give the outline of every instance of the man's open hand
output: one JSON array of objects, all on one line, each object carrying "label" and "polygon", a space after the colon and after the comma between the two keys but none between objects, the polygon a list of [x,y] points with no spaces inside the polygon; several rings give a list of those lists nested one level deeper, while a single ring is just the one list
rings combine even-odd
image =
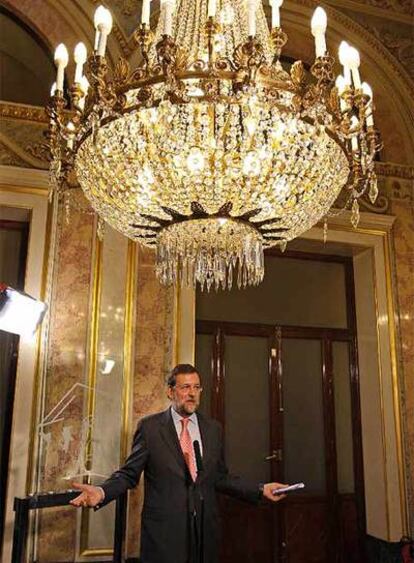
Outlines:
[{"label": "man's open hand", "polygon": [[94,507],[99,504],[103,500],[104,496],[103,492],[101,488],[96,486],[72,482],[71,486],[75,489],[82,491],[80,495],[71,501],[70,502],[73,506],[78,507]]},{"label": "man's open hand", "polygon": [[274,482],[270,483],[264,484],[263,489],[263,497],[273,502],[277,502],[285,498],[286,494],[282,494],[278,495],[277,493],[277,489],[286,487],[288,485]]}]

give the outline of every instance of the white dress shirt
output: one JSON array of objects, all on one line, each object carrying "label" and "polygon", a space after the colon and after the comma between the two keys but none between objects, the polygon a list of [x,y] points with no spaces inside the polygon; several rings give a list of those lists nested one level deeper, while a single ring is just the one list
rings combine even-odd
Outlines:
[{"label": "white dress shirt", "polygon": [[[190,436],[192,443],[197,439],[200,445],[200,449],[201,455],[203,452],[202,441],[199,427],[198,420],[196,413],[193,413],[189,418],[188,428]],[[171,407],[171,413],[176,430],[178,438],[179,440],[183,426],[181,422],[183,417],[175,411],[173,407]]]}]

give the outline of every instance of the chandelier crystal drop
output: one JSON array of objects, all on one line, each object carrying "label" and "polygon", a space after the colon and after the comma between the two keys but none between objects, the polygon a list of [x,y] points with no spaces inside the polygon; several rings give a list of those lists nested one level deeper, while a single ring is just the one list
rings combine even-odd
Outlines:
[{"label": "chandelier crystal drop", "polygon": [[142,23],[134,34],[143,59],[139,67],[132,69],[122,57],[110,72],[105,55],[107,39],[113,25],[109,11],[99,6],[95,16],[95,52],[86,60],[84,48],[77,45],[75,82],[70,89],[71,112],[64,112],[63,75],[69,57],[62,43],[56,51],[57,77],[48,109],[50,120],[52,185],[58,193],[68,188],[67,176],[73,171],[92,207],[105,222],[132,239],[156,249],[156,273],[161,282],[220,289],[260,284],[264,274],[263,250],[276,245],[282,247],[327,216],[343,188],[347,191],[346,206],[352,209],[353,224],[359,216],[358,200],[366,191],[373,200],[378,193],[373,162],[381,143],[373,124],[372,89],[359,79],[359,54],[354,48],[342,43],[339,56],[345,73],[335,81],[333,70],[334,60],[326,51],[326,13],[319,7],[311,20],[317,58],[308,73],[301,61],[296,61],[287,73],[279,59],[288,37],[280,27],[280,0],[272,0],[272,25],[270,31],[260,0],[162,0],[159,20],[154,34],[149,28],[150,0],[143,0]]}]

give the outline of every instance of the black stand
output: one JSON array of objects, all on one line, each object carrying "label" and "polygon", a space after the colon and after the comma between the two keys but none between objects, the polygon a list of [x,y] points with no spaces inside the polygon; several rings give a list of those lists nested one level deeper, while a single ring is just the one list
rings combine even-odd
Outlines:
[{"label": "black stand", "polygon": [[[38,494],[22,498],[15,497],[14,501],[15,521],[13,536],[12,559],[12,563],[25,563],[26,548],[29,524],[29,510],[48,508],[68,505],[70,501],[77,497],[81,493],[78,491],[69,491],[61,493]],[[114,537],[114,548],[113,563],[122,563],[123,559],[123,547],[126,524],[127,498],[126,493],[116,499],[116,515]]]}]

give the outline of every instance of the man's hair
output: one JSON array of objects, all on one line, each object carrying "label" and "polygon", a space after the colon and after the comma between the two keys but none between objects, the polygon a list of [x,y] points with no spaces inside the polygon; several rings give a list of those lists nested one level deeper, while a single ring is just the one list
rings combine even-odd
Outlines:
[{"label": "man's hair", "polygon": [[189,374],[194,373],[198,374],[199,378],[201,379],[200,375],[197,369],[193,365],[189,364],[177,364],[171,371],[168,375],[166,382],[169,387],[175,387],[176,383],[176,379],[178,375],[183,374]]}]

